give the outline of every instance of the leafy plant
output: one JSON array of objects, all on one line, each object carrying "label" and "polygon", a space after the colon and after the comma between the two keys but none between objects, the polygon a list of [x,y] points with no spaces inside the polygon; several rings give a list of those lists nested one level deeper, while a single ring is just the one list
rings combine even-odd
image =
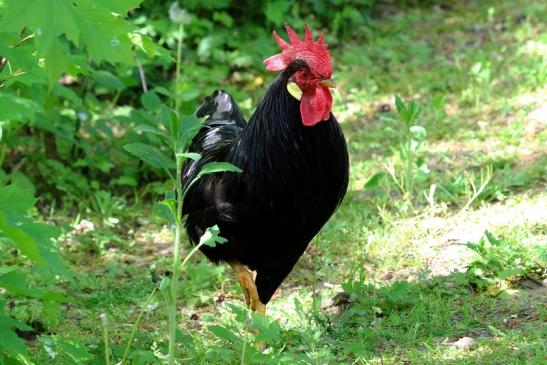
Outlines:
[{"label": "leafy plant", "polygon": [[484,288],[499,285],[508,280],[513,280],[528,275],[536,275],[544,279],[547,275],[547,257],[545,254],[545,247],[539,246],[526,246],[522,243],[509,240],[498,239],[490,231],[485,231],[483,236],[478,243],[467,243],[466,246],[477,254],[478,258],[468,265],[467,272],[468,276],[472,282],[480,288]]},{"label": "leafy plant", "polygon": [[[29,352],[24,341],[15,333],[14,329],[21,331],[34,331],[30,326],[13,318],[6,307],[8,298],[30,299],[40,302],[45,321],[55,322],[59,312],[58,303],[68,300],[60,288],[53,284],[57,281],[56,277],[71,278],[69,273],[61,258],[57,248],[52,241],[59,234],[56,228],[49,225],[34,222],[28,215],[29,210],[34,206],[36,200],[28,190],[21,189],[14,185],[0,186],[0,245],[2,258],[11,257],[0,266],[0,286],[7,296],[0,299],[0,363],[8,362],[8,358],[13,361],[23,363]],[[36,283],[31,286],[30,282]]]},{"label": "leafy plant", "polygon": [[183,189],[182,178],[182,169],[184,162],[188,159],[196,161],[202,158],[200,154],[188,152],[191,141],[197,134],[202,126],[195,116],[185,116],[179,119],[176,113],[165,106],[162,106],[160,119],[164,129],[159,129],[146,125],[138,127],[143,132],[161,136],[164,144],[170,148],[175,162],[174,177],[171,172],[172,164],[170,159],[153,146],[142,144],[134,144],[126,145],[125,149],[145,162],[154,166],[163,168],[169,175],[175,186],[175,193],[176,199],[167,198],[160,202],[173,228],[173,258],[171,270],[171,277],[164,277],[160,285],[160,290],[164,295],[167,305],[169,329],[169,364],[174,364],[177,322],[177,300],[179,292],[179,276],[191,257],[204,245],[213,247],[226,241],[225,239],[219,236],[219,230],[217,226],[211,227],[205,232],[200,241],[182,261],[181,257],[183,230],[183,204],[185,196],[195,183],[204,175],[225,172],[240,172],[241,170],[231,164],[222,162],[211,162],[204,165],[193,181],[188,182]]},{"label": "leafy plant", "polygon": [[[421,110],[420,106],[414,101],[406,104],[397,96],[395,96],[395,102],[398,114],[398,118],[402,125],[401,141],[397,147],[392,148],[399,158],[401,164],[400,168],[402,172],[398,173],[398,167],[393,163],[388,163],[384,164],[385,169],[392,180],[403,195],[406,202],[411,204],[414,197],[417,177],[427,176],[429,172],[424,156],[419,155],[420,148],[426,139],[427,135],[426,129],[416,123]],[[364,185],[365,189],[379,186],[385,176],[385,172],[379,172],[372,176]]]}]

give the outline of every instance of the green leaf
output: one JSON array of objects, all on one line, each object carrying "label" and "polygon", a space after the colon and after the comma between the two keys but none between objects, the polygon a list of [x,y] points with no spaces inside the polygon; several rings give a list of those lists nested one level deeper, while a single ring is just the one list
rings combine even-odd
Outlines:
[{"label": "green leaf", "polygon": [[6,237],[12,240],[23,255],[27,256],[28,258],[37,263],[43,263],[43,259],[41,256],[36,240],[21,228],[22,226],[18,220],[14,219],[13,215],[8,216],[5,212],[0,212],[0,232]]},{"label": "green leaf", "polygon": [[256,341],[272,342],[278,340],[280,336],[281,332],[281,327],[276,320],[270,320],[268,317],[253,313],[252,318],[252,322],[251,327],[257,330],[257,334],[255,338]]},{"label": "green leaf", "polygon": [[425,128],[421,126],[417,125],[414,125],[410,128],[410,132],[413,138],[418,141],[421,141],[425,140],[427,136],[427,132]]},{"label": "green leaf", "polygon": [[161,281],[159,287],[160,292],[163,292],[169,289],[171,280],[169,277],[165,276],[163,276]]},{"label": "green leaf", "polygon": [[93,71],[91,76],[98,84],[114,90],[122,90],[126,88],[125,84],[116,76],[109,72],[102,70],[97,71]]},{"label": "green leaf", "polygon": [[397,110],[399,114],[403,114],[406,110],[405,104],[404,103],[399,96],[395,96],[395,102]]},{"label": "green leaf", "polygon": [[19,97],[8,92],[2,91],[0,94],[0,122],[7,121],[33,122],[37,113],[43,112],[43,108],[33,100]]},{"label": "green leaf", "polygon": [[421,108],[416,102],[412,101],[411,101],[408,106],[407,108],[408,120],[410,123],[414,122],[417,118],[421,111]]},{"label": "green leaf", "polygon": [[203,125],[199,119],[194,115],[184,116],[181,118],[180,125],[178,128],[177,148],[177,152],[182,152],[187,150],[191,143],[191,142],[201,129]]},{"label": "green leaf", "polygon": [[76,363],[81,363],[91,359],[93,356],[81,345],[72,341],[58,341],[57,343],[60,349],[72,359]]},{"label": "green leaf", "polygon": [[188,158],[193,160],[196,161],[197,161],[202,158],[201,154],[197,153],[187,152],[185,153],[181,153],[176,155],[179,157]]},{"label": "green leaf", "polygon": [[148,91],[142,95],[140,99],[142,104],[146,110],[152,111],[156,110],[160,107],[161,103],[161,100],[157,94],[153,91]]},{"label": "green leaf", "polygon": [[22,273],[18,271],[11,271],[4,274],[0,275],[0,287],[1,287],[12,293],[30,297],[40,297],[43,295],[43,291],[39,290],[30,290],[27,285],[27,280],[26,276]]},{"label": "green leaf", "polygon": [[375,174],[365,183],[364,188],[365,189],[370,189],[378,187],[381,181],[385,175],[385,173],[381,172],[379,172]]},{"label": "green leaf", "polygon": [[136,179],[131,176],[123,175],[111,181],[111,185],[124,186],[137,187],[138,184]]},{"label": "green leaf", "polygon": [[47,72],[50,85],[51,87],[60,75],[68,67],[67,52],[60,44],[58,37],[63,34],[67,39],[78,45],[80,30],[75,6],[71,1],[63,0],[6,0],[4,9],[5,13],[11,15],[2,18],[0,21],[0,29],[7,31],[19,31],[26,26],[35,34],[34,41],[38,55],[44,58],[44,62]]},{"label": "green leaf", "polygon": [[141,124],[135,128],[136,130],[137,131],[146,133],[150,133],[158,135],[164,138],[169,142],[170,141],[170,137],[166,134],[166,132],[152,126],[145,124]]},{"label": "green leaf", "polygon": [[34,198],[29,190],[19,188],[17,185],[14,184],[3,187],[0,187],[0,211],[8,212],[12,214],[22,215],[26,215],[29,209],[33,207],[37,200]]},{"label": "green leaf", "polygon": [[197,178],[207,174],[211,174],[221,172],[234,172],[238,173],[242,172],[242,170],[236,166],[230,163],[226,162],[211,162],[204,165],[198,174]]},{"label": "green leaf", "polygon": [[154,167],[159,168],[163,168],[173,180],[171,169],[175,168],[175,163],[161,152],[152,146],[141,143],[133,143],[131,144],[126,144],[124,147],[125,150],[144,161],[146,163]]},{"label": "green leaf", "polygon": [[291,3],[290,1],[282,0],[274,0],[276,1],[271,1],[267,3],[265,10],[265,14],[267,19],[271,22],[275,24],[281,24],[283,21],[285,13],[289,10]]},{"label": "green leaf", "polygon": [[217,244],[222,244],[227,242],[227,240],[219,235],[220,231],[218,225],[214,225],[214,226],[208,228],[205,233],[201,236],[200,240],[199,245],[205,245],[211,247],[216,247]]},{"label": "green leaf", "polygon": [[130,11],[128,10],[134,9],[139,7],[143,0],[114,0],[116,1],[108,0],[95,0],[96,4],[104,8],[112,11],[121,15],[125,15]]},{"label": "green leaf", "polygon": [[53,41],[50,46],[45,49],[40,53],[43,55],[45,68],[47,72],[50,89],[54,85],[64,71],[65,72],[68,68],[69,62],[67,57],[67,53],[63,47],[57,41]]},{"label": "green leaf", "polygon": [[163,104],[160,108],[160,121],[165,129],[169,134],[174,141],[178,140],[179,130],[179,124],[177,121],[177,114],[170,108]]},{"label": "green leaf", "polygon": [[131,51],[132,45],[128,35],[131,31],[131,25],[121,17],[114,15],[112,12],[97,5],[94,0],[78,0],[79,24],[81,32],[81,38],[86,47],[91,58],[97,62],[106,61],[114,63],[134,64],[133,56]]},{"label": "green leaf", "polygon": [[224,327],[216,325],[208,327],[209,331],[213,333],[216,336],[221,339],[227,340],[231,342],[235,342],[238,341],[238,337],[231,331],[228,329]]},{"label": "green leaf", "polygon": [[390,287],[386,288],[382,288],[381,290],[388,298],[390,300],[395,303],[396,303],[400,302],[410,289],[410,284],[407,282],[403,281],[399,281],[392,284]]},{"label": "green leaf", "polygon": [[7,351],[8,354],[19,356],[28,354],[28,350],[25,343],[21,338],[17,336],[13,330],[13,328],[17,328],[21,330],[26,330],[28,331],[32,329],[23,323],[15,320],[7,316],[0,312],[0,333],[2,334],[0,337],[0,350]]},{"label": "green leaf", "polygon": [[176,221],[177,214],[176,213],[176,200],[167,198],[160,202],[155,205],[160,211],[161,214],[166,218],[170,225],[174,225]]}]

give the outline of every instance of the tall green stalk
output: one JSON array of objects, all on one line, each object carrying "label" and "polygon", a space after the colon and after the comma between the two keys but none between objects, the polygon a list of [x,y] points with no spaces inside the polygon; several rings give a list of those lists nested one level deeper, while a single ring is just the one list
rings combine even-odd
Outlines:
[{"label": "tall green stalk", "polygon": [[[173,252],[172,273],[168,298],[168,319],[169,341],[168,351],[169,357],[168,364],[173,365],[175,362],[176,336],[177,324],[177,305],[178,281],[181,265],[182,216],[183,193],[182,188],[182,167],[184,158],[177,156],[175,150],[176,168],[176,192],[177,196],[175,224],[175,231],[173,245]],[[181,74],[182,42],[184,26],[181,22],[179,26],[177,43],[176,64],[175,79],[173,88],[174,104],[174,110],[178,113],[180,105],[180,100],[178,96],[178,90]]]},{"label": "tall green stalk", "polygon": [[404,183],[405,189],[405,193],[409,202],[413,192],[414,173],[413,170],[414,159],[412,145],[412,137],[410,128],[411,128],[410,124],[411,120],[406,121],[406,134],[407,138],[406,145],[406,158],[405,179]]},{"label": "tall green stalk", "polygon": [[181,267],[181,259],[182,221],[182,206],[183,202],[182,179],[182,172],[183,158],[176,156],[176,189],[177,197],[176,208],[177,214],[175,220],[175,232],[173,246],[173,253],[172,274],[170,284],[168,299],[168,317],[169,339],[169,345],[168,349],[169,359],[168,361],[169,365],[173,365],[175,360],[176,334],[178,321],[177,320],[177,305],[178,283],[178,279]]},{"label": "tall green stalk", "polygon": [[179,112],[180,103],[180,99],[178,96],[178,89],[180,81],[181,70],[182,48],[182,43],[184,27],[184,23],[180,23],[179,26],[177,45],[176,64],[175,81],[173,90],[175,103],[174,104],[174,111]]}]

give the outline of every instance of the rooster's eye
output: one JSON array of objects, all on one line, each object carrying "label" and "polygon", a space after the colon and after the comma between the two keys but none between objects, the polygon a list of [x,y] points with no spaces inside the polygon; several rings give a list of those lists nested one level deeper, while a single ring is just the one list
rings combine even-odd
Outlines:
[{"label": "rooster's eye", "polygon": [[304,78],[308,78],[309,76],[309,72],[306,70],[302,70],[301,72],[301,76]]}]

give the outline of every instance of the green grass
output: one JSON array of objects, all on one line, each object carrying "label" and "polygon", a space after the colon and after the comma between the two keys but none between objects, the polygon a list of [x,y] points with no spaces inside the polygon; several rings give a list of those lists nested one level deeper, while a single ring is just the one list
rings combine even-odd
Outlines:
[{"label": "green grass", "polygon": [[[351,185],[343,205],[315,239],[270,304],[267,318],[249,318],[238,286],[229,268],[215,267],[199,256],[183,275],[181,287],[180,363],[391,364],[541,364],[546,360],[546,288],[534,283],[542,277],[530,272],[478,289],[464,268],[477,257],[462,244],[479,241],[486,229],[519,249],[524,261],[533,259],[533,246],[547,246],[546,142],[547,68],[547,7],[542,1],[499,1],[463,2],[445,11],[436,6],[403,10],[374,21],[373,31],[332,49],[339,92],[335,100],[335,113],[341,121],[348,140],[351,158]],[[53,342],[66,339],[86,348],[90,355],[80,362],[99,364],[104,359],[100,313],[107,313],[112,363],[119,360],[140,309],[145,313],[130,349],[133,364],[161,363],[167,347],[165,309],[159,293],[145,306],[145,300],[169,266],[170,236],[156,212],[143,203],[122,209],[114,207],[110,213],[120,220],[109,225],[99,214],[81,215],[97,224],[94,230],[82,235],[68,233],[61,242],[75,273],[75,282],[65,284],[75,302],[64,305],[60,322],[48,324],[49,338],[31,342],[38,363],[74,363],[74,357]],[[395,174],[402,174],[403,162],[394,149],[401,139],[393,95],[415,101],[423,108],[417,123],[428,131],[427,141],[418,151],[430,171],[417,176],[412,201],[405,200],[387,174],[378,185],[365,189],[368,179],[392,165]],[[343,305],[327,307],[321,303],[342,290],[349,295]],[[24,321],[41,316],[29,302],[15,315]],[[466,336],[473,339],[472,346],[461,349],[453,343]],[[59,222],[69,222],[59,213]]]}]

